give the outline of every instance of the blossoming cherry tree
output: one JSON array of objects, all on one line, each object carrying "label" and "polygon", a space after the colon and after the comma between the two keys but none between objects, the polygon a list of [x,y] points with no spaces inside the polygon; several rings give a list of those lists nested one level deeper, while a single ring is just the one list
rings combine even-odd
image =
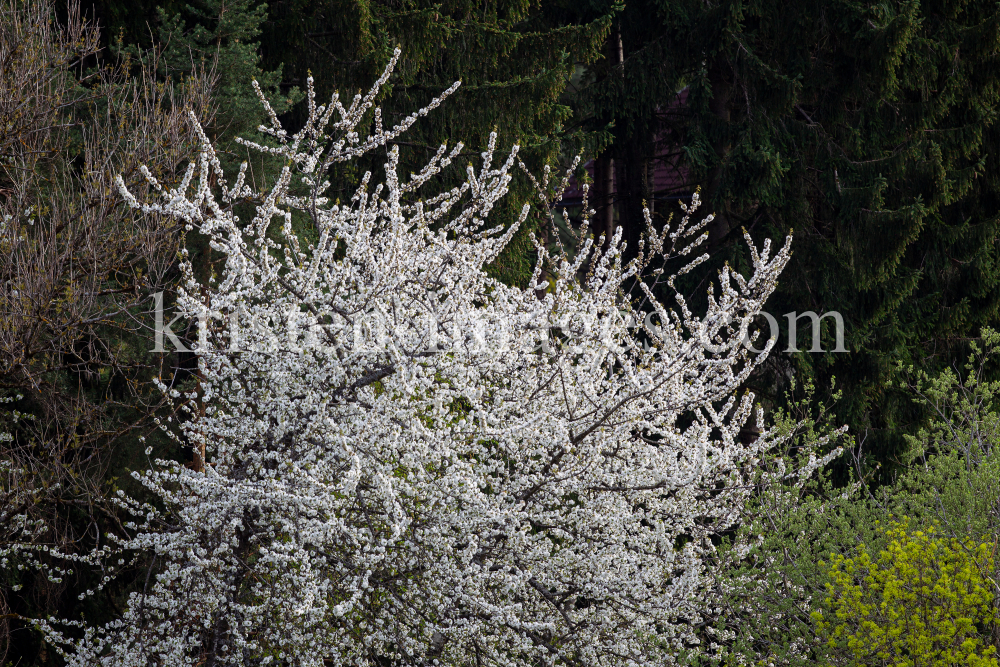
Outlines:
[{"label": "blossoming cherry tree", "polygon": [[[679,257],[687,270],[700,261],[705,222],[687,216],[659,232],[650,226],[637,258],[624,265],[619,234],[604,253],[583,223],[573,254],[539,245],[536,272],[526,288],[503,285],[485,272],[525,220],[489,222],[489,213],[506,192],[517,163],[517,146],[498,159],[495,136],[457,188],[426,192],[464,148],[442,146],[419,174],[400,175],[396,138],[455,89],[388,129],[373,101],[391,74],[396,57],[370,91],[344,106],[337,96],[317,106],[310,79],[307,124],[290,136],[271,110],[265,141],[243,143],[284,165],[262,191],[247,184],[245,164],[229,185],[210,141],[196,125],[202,151],[177,188],[168,190],[149,177],[163,197],[156,203],[140,203],[122,187],[128,202],[150,213],[173,216],[207,237],[225,264],[216,282],[199,283],[188,261],[177,308],[204,324],[198,347],[200,392],[171,395],[189,407],[189,419],[164,429],[204,454],[204,466],[157,461],[137,477],[157,499],[156,508],[123,498],[137,517],[117,550],[145,555],[150,575],[117,622],[75,633],[41,624],[72,665],[665,665],[704,641],[713,603],[714,540],[738,524],[756,475],[754,461],[781,439],[766,427],[754,442],[740,442],[739,431],[757,412],[738,388],[763,358],[740,344],[790,256],[788,247],[754,249],[751,277],[723,269],[703,315],[695,315],[679,293],[671,307],[655,295],[673,289]],[[375,152],[385,155],[384,182],[366,172],[348,202],[331,201],[327,170]],[[295,219],[312,225],[314,242],[307,246],[293,228]],[[257,212],[249,221],[238,217],[249,205]],[[641,276],[661,282],[656,293]]]}]

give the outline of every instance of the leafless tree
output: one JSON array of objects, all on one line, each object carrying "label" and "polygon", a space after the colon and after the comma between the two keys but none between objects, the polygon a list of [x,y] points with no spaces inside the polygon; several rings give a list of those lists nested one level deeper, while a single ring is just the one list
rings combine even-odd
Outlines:
[{"label": "leafless tree", "polygon": [[[215,77],[208,72],[179,81],[157,81],[155,55],[141,63],[107,57],[100,49],[99,28],[82,17],[78,2],[70,2],[67,15],[60,21],[50,0],[0,0],[0,400],[0,464],[0,553],[21,531],[12,518],[26,513],[45,529],[37,538],[68,551],[99,538],[98,526],[115,516],[104,499],[109,491],[105,473],[116,444],[148,425],[161,397],[143,380],[156,374],[160,357],[150,354],[153,322],[151,294],[170,288],[184,231],[167,218],[136,214],[123,204],[114,180],[120,173],[130,188],[143,188],[139,165],[147,165],[168,187],[193,153],[186,108],[208,123],[212,112],[208,97]],[[0,655],[6,651],[9,592],[0,586]],[[45,583],[34,594],[58,596],[59,585]]]}]

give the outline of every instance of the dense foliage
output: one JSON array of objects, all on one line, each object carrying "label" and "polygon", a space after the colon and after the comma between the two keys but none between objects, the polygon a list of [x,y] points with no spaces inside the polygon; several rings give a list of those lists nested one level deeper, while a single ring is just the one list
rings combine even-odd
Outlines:
[{"label": "dense foliage", "polygon": [[[0,665],[63,665],[59,645],[78,663],[217,664],[308,660],[484,663],[621,661],[783,665],[992,664],[1000,647],[1000,473],[996,359],[998,273],[996,136],[1000,10],[984,0],[857,2],[664,1],[198,0],[6,1],[0,14]],[[849,353],[835,353],[828,319],[819,352],[791,352],[786,312],[841,313]],[[348,100],[378,78],[398,47],[403,57],[372,95],[323,126],[321,105],[340,89]],[[776,316],[778,341],[760,357],[733,343],[762,323],[758,309]],[[831,471],[820,466],[847,426],[857,440]],[[317,179],[309,154],[324,144],[339,155]],[[246,355],[225,355],[235,330],[259,346]],[[795,230],[794,254],[755,254]],[[158,352],[155,306],[176,335]],[[143,166],[170,197],[157,206]],[[697,223],[689,215],[702,200],[715,215]],[[810,327],[799,321],[797,348],[808,351]],[[937,585],[915,599],[914,575]],[[575,175],[568,187],[547,165]],[[308,127],[298,139],[277,129]],[[694,203],[676,220],[676,201]],[[244,190],[225,189],[240,172]]]},{"label": "dense foliage", "polygon": [[[911,440],[911,459],[893,483],[876,486],[861,478],[851,486],[837,488],[822,474],[798,488],[775,489],[760,495],[750,514],[756,518],[743,528],[756,532],[767,531],[759,549],[729,575],[724,625],[738,633],[731,650],[743,661],[780,665],[869,665],[972,664],[976,658],[990,665],[1000,647],[1000,570],[995,556],[1000,552],[1000,423],[997,400],[1000,383],[988,379],[988,368],[995,363],[1000,334],[986,329],[960,373],[949,369],[932,378],[914,369],[902,369],[909,390],[935,418]],[[829,414],[807,400],[795,401],[797,419],[814,424],[797,437],[810,441],[825,431]]]},{"label": "dense foliage", "polygon": [[[644,325],[641,339],[628,326],[638,315],[617,297],[632,275],[689,255],[687,270],[706,258],[698,253],[710,215],[699,223],[687,216],[661,234],[650,227],[640,256],[625,266],[617,235],[605,253],[591,254],[585,228],[575,260],[539,247],[534,277],[525,288],[507,286],[484,272],[518,229],[486,221],[509,185],[518,146],[494,164],[494,137],[461,186],[438,193],[426,188],[463,148],[442,146],[423,170],[401,179],[395,141],[458,86],[389,129],[373,101],[391,74],[398,52],[373,89],[344,107],[337,96],[318,106],[310,84],[308,123],[294,135],[285,131],[266,101],[274,147],[243,140],[247,147],[284,158],[263,191],[248,184],[246,164],[229,186],[212,144],[199,126],[200,155],[177,188],[165,189],[150,175],[163,203],[141,205],[121,182],[124,199],[149,214],[168,215],[207,236],[226,262],[218,280],[199,284],[188,261],[178,307],[203,324],[197,350],[202,389],[176,437],[202,452],[193,470],[160,460],[139,479],[157,499],[155,507],[121,496],[135,518],[112,551],[94,552],[91,563],[113,573],[115,560],[133,553],[155,555],[150,585],[130,595],[123,616],[102,627],[83,624],[84,636],[74,640],[51,622],[38,623],[71,664],[137,665],[154,656],[168,664],[380,664],[387,660],[408,664],[672,664],[688,653],[715,653],[714,645],[698,650],[698,629],[712,610],[719,551],[712,542],[737,526],[754,485],[768,482],[752,463],[784,440],[781,432],[766,429],[751,443],[739,443],[739,431],[754,416],[753,396],[738,389],[766,355],[750,353],[742,340],[788,258],[789,241],[772,256],[769,243],[753,249],[754,275],[724,274],[704,316],[653,301],[662,325]],[[386,153],[385,181],[375,186],[366,172],[348,205],[330,201],[326,170],[374,151]],[[308,215],[319,237],[305,249],[291,225],[293,210]],[[543,265],[550,264],[555,287],[540,298],[538,279]],[[253,220],[240,221],[241,201],[256,203]],[[746,535],[729,552],[744,555],[754,544]],[[357,132],[369,112],[375,119],[372,134]],[[185,394],[159,385],[174,400]]]},{"label": "dense foliage", "polygon": [[[402,144],[401,163],[408,168],[422,164],[449,133],[456,132],[481,151],[491,130],[523,147],[522,155],[534,169],[584,148],[592,158],[598,225],[609,232],[619,225],[633,252],[644,229],[643,205],[661,225],[672,210],[666,201],[690,196],[698,185],[717,218],[711,227],[713,260],[691,275],[692,292],[726,262],[747,269],[740,228],[747,227],[758,241],[800,231],[796,255],[771,304],[787,348],[787,311],[841,312],[851,354],[775,354],[754,388],[774,405],[781,405],[789,374],[811,377],[822,395],[835,379],[844,392],[834,412],[866,437],[866,450],[886,473],[903,459],[906,439],[928,416],[899,389],[898,362],[939,370],[961,356],[963,342],[996,320],[998,163],[990,154],[1000,95],[997,61],[1000,14],[990,2],[801,3],[790,9],[779,2],[563,2],[408,3],[282,0],[269,4],[207,2],[186,19],[224,51],[227,43],[259,39],[268,71],[285,71],[282,90],[292,93],[312,68],[334,87],[359,89],[375,76],[396,43],[405,50],[405,68],[384,94],[387,113],[404,115],[456,79],[466,83],[452,106]],[[530,273],[530,244],[523,234],[493,270],[507,282],[523,282]],[[224,6],[230,24],[240,12],[253,17],[253,32],[223,36],[213,12]],[[97,8],[139,40],[145,37],[145,25],[127,21],[114,0],[104,0]],[[532,194],[528,183],[516,178],[506,216],[511,217]],[[824,331],[825,350],[832,350],[832,331]],[[344,192],[358,174],[344,173]],[[164,0],[165,16],[181,9]],[[254,117],[243,104],[240,117]]]},{"label": "dense foliage", "polygon": [[[788,347],[786,312],[837,311],[845,318],[848,354],[832,354],[833,331],[824,332],[825,354],[774,355],[772,370],[754,382],[758,391],[780,405],[791,374],[812,378],[822,396],[834,385],[843,392],[834,413],[864,436],[866,449],[887,475],[904,457],[906,440],[928,416],[899,386],[899,362],[937,371],[962,357],[964,341],[996,322],[1000,282],[998,230],[1000,167],[994,151],[1000,96],[1000,11],[992,1],[802,2],[643,0],[628,3],[616,21],[608,50],[622,64],[614,76],[596,67],[582,96],[596,127],[613,120],[617,215],[628,239],[642,230],[642,201],[655,196],[686,195],[703,184],[706,203],[718,214],[712,229],[714,260],[693,282],[700,282],[726,261],[742,267],[741,228],[762,239],[796,231],[796,253],[768,309],[777,317],[783,349]],[[658,194],[647,177],[656,167],[676,170]]]},{"label": "dense foliage", "polygon": [[994,544],[942,537],[934,525],[922,530],[909,530],[905,516],[902,522],[891,524],[885,532],[886,547],[873,559],[863,544],[857,556],[849,558],[837,554],[830,564],[829,594],[825,602],[829,613],[814,612],[820,634],[828,636],[832,648],[841,644],[860,661],[874,661],[889,665],[938,666],[961,664],[977,667],[996,667],[996,646],[985,646],[976,628],[1000,621],[987,575],[994,571]]},{"label": "dense foliage", "polygon": [[[0,414],[2,445],[0,488],[0,554],[16,541],[40,539],[69,553],[86,552],[117,526],[117,513],[107,500],[109,487],[141,459],[134,446],[136,435],[153,427],[150,417],[164,401],[150,383],[159,370],[157,359],[149,355],[150,295],[175,284],[179,225],[131,211],[116,192],[116,176],[138,188],[146,187],[140,164],[167,180],[192,155],[185,106],[207,123],[210,119],[211,77],[194,76],[174,86],[155,79],[152,62],[134,69],[126,62],[94,66],[100,43],[98,30],[74,13],[58,24],[48,2],[0,2]],[[75,598],[69,581],[53,580],[3,560],[0,596],[0,657],[7,651],[8,628],[18,627],[17,617],[49,614]],[[36,637],[20,631],[23,641],[15,650],[33,655],[41,649]],[[98,616],[111,602],[102,597],[89,610]]]}]

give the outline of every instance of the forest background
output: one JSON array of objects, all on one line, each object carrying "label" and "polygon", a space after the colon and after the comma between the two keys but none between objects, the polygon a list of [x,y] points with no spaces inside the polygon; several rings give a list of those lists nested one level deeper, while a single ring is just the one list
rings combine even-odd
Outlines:
[{"label": "forest background", "polygon": [[[742,229],[757,242],[794,232],[794,255],[767,307],[771,313],[836,311],[844,317],[846,353],[836,353],[830,320],[822,330],[823,352],[810,352],[810,327],[798,327],[798,352],[774,354],[749,384],[773,416],[799,410],[804,389],[826,424],[848,424],[856,446],[834,471],[835,485],[856,478],[886,489],[904,478],[935,418],[934,403],[914,391],[913,377],[961,367],[984,326],[997,326],[1000,303],[1000,127],[1000,8],[987,1],[808,2],[698,0],[451,2],[322,0],[149,2],[88,1],[55,9],[62,22],[79,10],[99,32],[80,23],[37,70],[63,87],[46,99],[51,116],[25,119],[24,108],[42,105],[22,80],[4,79],[7,127],[0,142],[6,160],[0,191],[5,205],[49,216],[54,240],[63,226],[84,225],[75,240],[4,257],[3,272],[38,278],[30,305],[7,298],[0,362],[5,424],[17,423],[10,447],[30,450],[39,474],[37,516],[54,527],[64,544],[82,544],[118,519],[103,499],[142,458],[146,435],[162,455],[197,465],[197,454],[156,438],[151,420],[165,410],[147,384],[156,375],[197,383],[192,354],[150,354],[152,291],[138,291],[140,264],[169,301],[179,275],[172,252],[186,246],[202,276],[214,273],[212,250],[178,228],[109,236],[96,221],[117,215],[123,229],[130,221],[110,192],[111,156],[130,155],[121,172],[134,179],[142,162],[172,173],[188,156],[177,108],[192,106],[232,164],[247,158],[234,139],[251,133],[265,118],[250,83],[256,79],[288,125],[302,117],[305,77],[314,75],[320,96],[361,89],[378,76],[396,45],[403,49],[402,65],[380,102],[392,118],[404,116],[459,79],[463,85],[440,113],[419,123],[400,146],[403,166],[422,163],[449,137],[461,136],[474,156],[495,129],[504,147],[518,142],[529,168],[568,163],[579,153],[593,166],[576,171],[578,182],[591,182],[591,202],[603,231],[619,229],[634,249],[644,227],[644,205],[658,227],[697,189],[715,219],[709,231],[711,260],[689,276],[688,293],[699,293],[724,264],[746,269]],[[29,631],[13,634],[17,616],[76,610],[73,586],[11,576],[2,600],[7,661],[43,665],[54,659]],[[134,296],[127,308],[112,311],[67,289],[60,274],[82,246],[96,258],[93,281]],[[529,233],[554,243],[536,214],[492,270],[509,283],[526,284],[533,262]],[[497,215],[510,217],[535,195],[529,181],[520,180]],[[17,29],[4,33],[7,73],[18,57]],[[345,191],[364,169],[363,163],[333,174]],[[99,616],[121,591],[111,589],[85,611]],[[25,183],[14,160],[30,160],[35,180]],[[988,358],[975,375],[978,383],[995,379]],[[788,321],[778,316],[782,348],[788,344]],[[124,128],[122,144],[109,145],[111,130]],[[665,186],[653,174],[669,171]]]},{"label": "forest background", "polygon": [[[788,9],[771,2],[657,2],[365,3],[294,0],[264,3],[228,2],[95,3],[92,9],[110,54],[138,48],[158,50],[160,74],[180,79],[197,64],[212,65],[219,77],[214,130],[223,140],[251,132],[264,118],[248,81],[256,77],[294,119],[308,72],[318,81],[320,98],[335,90],[359,89],[375,77],[397,43],[404,49],[404,68],[384,104],[404,116],[430,93],[463,80],[457,100],[437,118],[423,124],[407,149],[414,164],[448,135],[467,137],[472,151],[495,129],[503,141],[525,146],[530,167],[580,154],[594,161],[592,202],[609,231],[618,225],[634,247],[643,229],[644,202],[662,222],[698,187],[716,219],[712,233],[713,261],[694,282],[701,283],[727,261],[744,268],[737,240],[744,227],[758,240],[797,231],[795,258],[768,310],[775,313],[837,311],[844,316],[848,354],[836,354],[832,327],[824,327],[823,353],[774,355],[772,372],[753,389],[779,403],[792,375],[810,378],[823,393],[844,390],[834,414],[864,437],[868,456],[884,465],[900,461],[906,438],[926,416],[899,387],[898,364],[946,368],[998,313],[997,222],[997,139],[999,15],[990,3],[822,3]],[[525,234],[498,272],[512,282],[527,280],[531,260]],[[508,206],[515,211],[530,194],[524,183]],[[808,327],[799,325],[799,348],[811,348]],[[788,348],[788,321],[778,316],[782,346]],[[658,168],[672,174],[658,190],[653,175]]]}]

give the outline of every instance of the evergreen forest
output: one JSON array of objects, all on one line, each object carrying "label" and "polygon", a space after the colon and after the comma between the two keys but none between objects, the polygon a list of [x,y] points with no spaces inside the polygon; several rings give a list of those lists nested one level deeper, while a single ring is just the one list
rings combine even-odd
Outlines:
[{"label": "evergreen forest", "polygon": [[[0,667],[83,665],[456,665],[759,665],[927,667],[1000,665],[1000,4],[983,0],[157,0],[0,0]],[[229,324],[243,306],[351,340],[312,355],[275,335],[260,357],[204,353],[206,339],[238,347]],[[463,346],[511,331],[494,352],[465,352]],[[388,335],[368,320],[373,313],[408,324]],[[375,353],[357,342],[369,333],[383,343]]]}]

